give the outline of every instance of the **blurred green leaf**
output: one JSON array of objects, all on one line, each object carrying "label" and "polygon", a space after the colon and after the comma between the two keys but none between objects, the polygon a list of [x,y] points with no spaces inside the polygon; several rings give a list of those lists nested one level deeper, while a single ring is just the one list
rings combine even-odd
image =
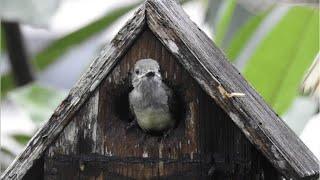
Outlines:
[{"label": "blurred green leaf", "polygon": [[36,55],[33,61],[35,63],[36,67],[42,70],[59,58],[62,55],[75,45],[79,44],[88,39],[94,35],[104,30],[113,23],[126,13],[136,7],[140,3],[136,3],[121,7],[111,11],[101,18],[93,22],[78,30],[73,32],[62,38],[55,41],[51,44],[45,49],[43,51]]},{"label": "blurred green leaf", "polygon": [[21,134],[14,134],[12,135],[13,139],[15,139],[19,144],[23,145],[26,145],[31,138],[32,137],[31,135]]},{"label": "blurred green leaf", "polygon": [[54,110],[59,104],[62,101],[66,94],[66,92],[59,91],[54,89],[45,87],[36,84],[33,84],[17,89],[8,94],[10,99],[14,101],[14,102],[22,107],[34,122],[40,124],[44,121],[48,119]]},{"label": "blurred green leaf", "polygon": [[4,36],[5,37],[3,29],[1,25],[0,26],[0,52],[1,54],[4,50],[5,52],[6,47],[5,40]]},{"label": "blurred green leaf", "polygon": [[[123,15],[137,6],[141,3],[133,3],[135,4],[130,4],[123,7],[118,8],[111,11],[101,18],[94,21],[80,29],[73,32],[55,41],[46,48],[37,54],[32,61],[36,68],[41,71],[46,68],[74,46],[79,44],[87,40],[98,33],[101,32],[117,20]],[[13,79],[10,73],[1,76],[1,96],[5,95],[10,90],[15,87]]]},{"label": "blurred green leaf", "polygon": [[265,38],[257,48],[255,52],[249,60],[244,72],[245,76],[272,107],[280,114],[284,113],[290,105],[297,94],[299,85],[305,72],[312,62],[319,50],[319,12],[317,9],[313,9],[306,7],[292,7],[282,19]]},{"label": "blurred green leaf", "polygon": [[263,13],[255,16],[253,16],[249,19],[247,21],[242,27],[237,30],[233,36],[232,40],[227,50],[227,55],[230,60],[230,61],[234,61],[240,53],[245,46],[246,44],[252,36],[255,31],[259,26],[265,17],[266,17],[267,13]]},{"label": "blurred green leaf", "polygon": [[15,87],[14,81],[13,77],[11,73],[7,73],[9,74],[5,74],[1,76],[1,81],[0,79],[1,85],[0,83],[1,87],[1,91],[0,92],[2,98],[7,92]]},{"label": "blurred green leaf", "polygon": [[236,0],[224,0],[219,10],[218,15],[218,19],[215,26],[215,34],[214,39],[215,43],[219,46],[221,46],[227,32],[233,13],[237,3],[236,4]]}]

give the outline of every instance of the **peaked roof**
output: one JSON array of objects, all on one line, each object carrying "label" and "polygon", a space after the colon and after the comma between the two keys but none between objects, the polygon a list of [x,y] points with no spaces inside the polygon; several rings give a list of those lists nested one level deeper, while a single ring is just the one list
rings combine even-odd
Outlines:
[{"label": "peaked roof", "polygon": [[29,142],[26,148],[7,169],[2,175],[1,179],[22,179],[39,157],[40,158],[47,147],[56,139],[59,134],[70,121],[75,113],[90,96],[100,83],[111,71],[121,57],[132,44],[142,30],[147,26],[168,49],[199,84],[208,95],[215,100],[237,125],[254,146],[272,163],[274,167],[286,177],[300,178],[311,177],[316,177],[319,173],[319,166],[318,161],[310,151],[295,134],[264,101],[260,96],[228,61],[222,51],[214,45],[211,39],[206,36],[189,18],[180,5],[173,0],[147,0],[127,23],[119,32],[109,45],[105,47],[86,72],[72,89],[67,97],[57,108],[49,120],[36,134]]}]

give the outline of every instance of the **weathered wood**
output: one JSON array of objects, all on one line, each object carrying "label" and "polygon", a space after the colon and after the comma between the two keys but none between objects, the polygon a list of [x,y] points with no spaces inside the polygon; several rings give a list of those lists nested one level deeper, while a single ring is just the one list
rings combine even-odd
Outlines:
[{"label": "weathered wood", "polygon": [[[51,146],[47,149],[44,157],[45,161],[44,166],[44,175],[43,179],[66,179],[70,180],[75,179],[83,179],[83,175],[80,173],[84,165],[82,160],[75,160],[67,157],[75,157],[89,152],[92,153],[103,153],[103,145],[101,141],[98,141],[103,139],[103,134],[99,130],[97,121],[98,117],[99,91],[95,91],[93,94],[85,103],[77,113],[72,119],[72,120]],[[56,154],[64,155],[58,160],[57,159]]]},{"label": "weathered wood", "polygon": [[131,45],[134,40],[144,27],[145,25],[144,5],[135,14],[135,15],[120,31],[112,41],[102,52],[93,63],[88,70],[76,85],[76,86],[72,88],[68,96],[59,106],[55,111],[49,120],[36,134],[27,145],[25,150],[20,154],[1,176],[1,179],[21,179],[32,166],[35,161],[40,158],[45,149],[51,144],[67,124],[70,122],[71,118],[79,108],[87,99],[90,95],[98,86],[101,81],[106,75],[118,60],[126,51]]},{"label": "weathered wood", "polygon": [[[60,136],[48,150],[45,157],[45,179],[73,179],[84,178],[89,179],[100,178],[104,179],[125,178],[146,179],[153,178],[176,178],[186,177],[195,179],[212,178],[216,180],[233,179],[277,179],[279,176],[276,170],[255,148],[246,138],[237,126],[233,124],[228,115],[205,93],[191,76],[183,68],[170,53],[147,28],[143,33],[102,83],[98,90],[82,107]],[[143,142],[141,140],[145,133],[137,128],[125,131],[130,119],[128,96],[130,90],[129,73],[136,61],[143,58],[153,58],[159,62],[164,80],[168,85],[172,87],[182,108],[176,112],[179,123],[172,133],[168,138],[161,141],[159,136],[147,136]],[[213,166],[215,170],[209,176],[209,171]]]},{"label": "weathered wood", "polygon": [[[246,172],[250,167],[254,167],[250,173],[256,173],[256,177],[249,177],[253,179],[275,179],[278,175],[271,165],[263,160],[260,153],[254,151],[247,139],[287,178],[308,179],[316,178],[319,173],[318,161],[307,148],[251,87],[234,67],[228,62],[223,54],[212,42],[187,16],[176,2],[172,0],[149,0],[145,4],[118,34],[111,43],[92,64],[89,69],[54,113],[48,122],[37,133],[28,144],[25,150],[2,175],[2,179],[21,179],[41,156],[51,143],[61,143],[50,147],[44,158],[46,175],[47,179],[57,178],[57,170],[53,167],[61,165],[59,171],[69,167],[72,172],[81,172],[73,176],[65,176],[71,178],[94,177],[100,179],[107,177],[150,177],[156,176],[171,177],[189,175],[198,179],[212,171],[217,178],[232,177],[232,172],[238,172],[237,166],[232,168],[241,161],[246,162],[239,165],[241,171]],[[150,147],[143,149],[132,150],[132,145],[136,144],[142,133],[135,130],[125,134],[123,130],[125,120],[117,121],[117,118],[124,119],[131,117],[129,113],[117,103],[112,106],[104,106],[115,101],[125,102],[123,97],[116,101],[109,93],[125,91],[113,91],[112,87],[118,90],[128,90],[128,87],[116,88],[115,83],[115,77],[125,80],[128,70],[137,59],[130,59],[131,56],[138,58],[150,56],[156,58],[165,70],[164,76],[168,79],[168,83],[179,82],[188,82],[183,98],[186,104],[186,117],[169,138],[162,144],[154,137],[149,138],[146,142]],[[151,30],[166,47],[170,53],[159,43],[147,41],[147,45],[142,46],[131,52],[127,52],[137,37],[146,26],[146,22]],[[95,114],[81,114],[81,112],[93,112],[84,110],[93,101],[87,99],[91,96],[98,98],[98,117],[88,120]],[[64,140],[53,141],[60,135],[59,139],[69,137],[69,132],[75,132],[76,144],[69,144]],[[96,120],[97,124],[95,133],[72,127],[89,127]],[[215,138],[209,139],[209,131],[211,126],[216,126],[225,130],[213,132]],[[221,144],[218,137],[222,134],[229,135],[228,143]],[[231,120],[241,129],[242,134],[232,125]],[[59,149],[63,144],[71,148],[63,150]],[[171,53],[177,58],[178,64],[172,59]],[[199,120],[217,118],[212,122]],[[94,136],[99,138],[95,140],[96,144],[91,144]],[[213,162],[217,163],[215,168],[211,168]],[[210,101],[206,103],[199,99],[205,99]],[[162,51],[152,51],[153,47]],[[239,97],[240,93],[244,93],[245,97]],[[230,152],[238,152],[238,157]],[[254,165],[244,165],[252,161]],[[115,67],[121,58],[120,65]],[[240,143],[232,143],[231,139]],[[182,75],[178,76],[179,68]],[[211,105],[215,110],[208,109]],[[143,158],[149,158],[145,163]],[[117,152],[118,147],[123,150]],[[225,118],[226,113],[230,118]],[[208,110],[204,114],[203,109]],[[226,172],[220,170],[231,170]],[[68,124],[68,128],[63,131]]]},{"label": "weathered wood", "polygon": [[[211,96],[225,111],[243,132],[246,136],[266,157],[279,171],[288,178],[316,178],[319,174],[319,169],[318,160],[295,134],[262,99],[240,74],[228,61],[223,53],[189,18],[180,6],[173,0],[151,0],[146,3],[148,25],[165,46],[171,51],[183,66],[196,80],[207,94]],[[244,93],[245,97],[236,97],[228,98],[227,96],[234,92]]]},{"label": "weathered wood", "polygon": [[[68,149],[69,144],[66,133],[75,134],[70,129],[66,129],[56,142],[47,153],[45,164],[51,167],[46,169],[58,169],[56,177],[65,178],[70,176],[69,172],[59,167],[61,162],[69,162],[70,167],[74,161],[85,161],[85,170],[78,172],[80,176],[85,176],[86,178],[99,177],[106,179],[118,177],[128,177],[140,179],[161,176],[165,177],[170,176],[177,176],[184,173],[191,176],[198,176],[200,167],[199,158],[195,159],[199,153],[196,134],[198,129],[196,120],[194,115],[190,115],[188,126],[182,121],[175,130],[173,134],[166,139],[164,143],[160,143],[160,136],[150,136],[143,140],[144,132],[136,128],[128,131],[125,131],[130,119],[128,98],[128,94],[130,90],[129,73],[135,62],[142,58],[154,58],[158,60],[162,66],[163,75],[172,80],[176,78],[182,79],[183,73],[176,73],[176,65],[174,59],[154,36],[148,31],[142,35],[112,71],[105,79],[99,88],[99,103],[98,114],[96,118],[89,118],[83,115],[92,111],[91,99],[79,112],[67,127],[71,126],[79,131],[74,139],[79,143]],[[82,138],[82,134],[96,134],[99,133],[94,141],[92,137]],[[95,122],[90,130],[86,124],[89,119]],[[89,147],[101,147],[97,152]],[[198,110],[193,109],[194,114],[199,114]],[[193,95],[190,99],[194,104]],[[78,122],[74,127],[73,122]],[[84,159],[90,159],[93,161],[88,161]],[[61,144],[68,145],[62,147]],[[181,83],[181,80],[176,83]]]}]

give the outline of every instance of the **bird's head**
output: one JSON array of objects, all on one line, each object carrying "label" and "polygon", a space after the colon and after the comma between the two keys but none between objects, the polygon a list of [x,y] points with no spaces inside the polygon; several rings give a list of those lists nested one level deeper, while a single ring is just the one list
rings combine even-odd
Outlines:
[{"label": "bird's head", "polygon": [[144,82],[161,82],[162,78],[161,77],[159,64],[155,60],[151,59],[142,59],[138,61],[135,63],[132,73],[132,83],[133,87],[136,87],[140,85]]}]

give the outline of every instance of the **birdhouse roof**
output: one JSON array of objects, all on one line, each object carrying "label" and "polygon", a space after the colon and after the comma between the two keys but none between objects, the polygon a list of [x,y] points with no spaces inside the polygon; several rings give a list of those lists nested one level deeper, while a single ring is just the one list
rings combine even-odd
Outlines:
[{"label": "birdhouse roof", "polygon": [[49,120],[35,135],[30,141],[25,149],[15,160],[2,175],[2,179],[22,179],[25,175],[42,155],[45,150],[58,136],[68,124],[72,118],[71,118],[99,85],[102,80],[106,77],[117,64],[117,63],[138,37],[144,28],[148,27],[162,43],[176,58],[179,62],[190,74],[207,94],[225,111],[253,145],[271,162],[273,166],[287,178],[297,178],[316,177],[319,173],[319,164],[316,158],[298,137],[284,122],[248,83],[234,66],[229,62],[224,54],[187,15],[179,4],[173,0],[147,0],[137,11],[132,19],[128,21],[111,42],[94,61],[88,70],[71,90],[69,94],[66,98],[58,107]]}]

